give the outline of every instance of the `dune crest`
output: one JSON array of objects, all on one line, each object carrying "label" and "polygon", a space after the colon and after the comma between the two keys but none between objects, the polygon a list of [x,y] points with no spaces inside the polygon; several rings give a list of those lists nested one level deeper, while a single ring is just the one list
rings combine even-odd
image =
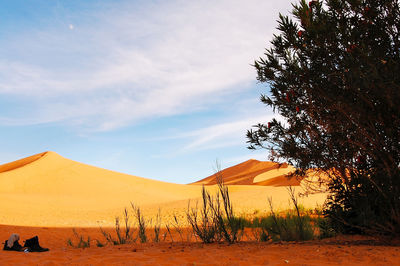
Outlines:
[{"label": "dune crest", "polygon": [[0,166],[0,173],[10,171],[18,168],[23,167],[38,160],[47,154],[49,152],[45,152],[37,154],[21,159],[8,163],[1,165]]}]

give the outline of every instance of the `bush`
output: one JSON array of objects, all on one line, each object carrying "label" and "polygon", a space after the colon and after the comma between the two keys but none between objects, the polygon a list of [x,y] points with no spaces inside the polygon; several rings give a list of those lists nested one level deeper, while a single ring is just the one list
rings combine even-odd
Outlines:
[{"label": "bush", "polygon": [[130,242],[132,239],[133,232],[131,228],[129,220],[130,220],[130,217],[127,209],[125,207],[124,212],[124,221],[125,225],[123,233],[121,230],[119,221],[119,217],[116,217],[116,220],[115,229],[117,236],[119,245],[120,244],[124,244]]},{"label": "bush", "polygon": [[159,209],[155,220],[154,229],[154,235],[153,242],[160,242],[160,236],[161,220],[161,210]]},{"label": "bush", "polygon": [[[328,231],[328,225],[326,222],[328,219],[320,217],[315,218],[311,218],[312,211],[306,209],[298,203],[298,199],[295,195],[295,190],[289,187],[288,192],[293,205],[293,209],[277,214],[274,210],[272,202],[272,198],[268,198],[268,201],[270,209],[270,215],[256,218],[251,221],[245,219],[243,222],[246,226],[252,228],[253,235],[257,241],[266,241],[270,240],[275,241],[302,241],[314,239],[317,229],[325,238]],[[325,225],[326,229],[325,232],[323,226]]]},{"label": "bush", "polygon": [[219,175],[220,171],[218,168],[217,175],[217,180],[218,190],[215,198],[211,196],[209,192],[207,192],[204,186],[202,188],[202,196],[203,204],[199,215],[198,205],[194,208],[190,208],[190,201],[189,203],[187,213],[186,212],[187,219],[192,228],[193,232],[201,239],[203,243],[211,243],[223,239],[230,244],[239,241],[244,231],[244,226],[243,219],[235,216],[232,203],[230,199],[228,187],[223,182],[223,178]]},{"label": "bush", "polygon": [[[330,220],[333,228],[338,232],[343,233],[354,233],[358,234],[362,233],[373,234],[400,235],[400,191],[397,191],[395,186],[387,182],[389,179],[382,173],[377,173],[361,171],[355,172],[351,171],[351,177],[347,184],[338,181],[332,182],[330,188],[333,193],[328,199],[327,204],[327,209],[323,212]],[[398,178],[400,181],[400,174]]]},{"label": "bush", "polygon": [[203,243],[211,243],[216,241],[217,235],[217,228],[213,214],[209,203],[213,201],[213,199],[210,194],[206,190],[203,184],[202,191],[202,196],[203,204],[199,215],[198,203],[195,208],[190,208],[190,201],[188,204],[188,209],[186,213],[187,219],[192,228],[194,234],[200,238]]},{"label": "bush", "polygon": [[143,243],[147,242],[147,236],[146,231],[147,225],[149,221],[147,221],[141,212],[140,208],[132,203],[131,202],[132,209],[135,215],[138,226],[138,238],[140,239],[141,243]]},{"label": "bush", "polygon": [[315,222],[318,227],[319,231],[319,239],[321,239],[333,237],[337,234],[329,218],[318,217]]},{"label": "bush", "polygon": [[314,238],[314,232],[313,228],[311,224],[311,220],[309,215],[304,215],[301,211],[299,207],[298,201],[295,195],[295,191],[291,188],[289,188],[288,191],[291,199],[294,206],[294,210],[286,212],[284,216],[279,216],[274,212],[271,198],[268,199],[269,204],[271,213],[271,216],[267,217],[263,222],[263,226],[270,236],[273,241],[281,240],[284,241],[297,241],[310,240]]},{"label": "bush", "polygon": [[182,243],[183,241],[183,234],[182,236],[183,232],[182,227],[181,227],[178,219],[176,214],[173,215],[174,220],[173,224],[172,224],[176,231],[176,233],[177,231],[180,237]]},{"label": "bush", "polygon": [[[224,185],[223,180],[221,176],[217,176],[218,190],[216,197],[215,204],[212,203],[210,206],[214,214],[214,218],[217,227],[217,231],[224,240],[231,244],[238,241],[242,235],[244,229],[244,225],[242,219],[236,217],[233,211],[233,207],[230,199],[228,187]],[[222,200],[222,205],[220,204]]]},{"label": "bush", "polygon": [[70,238],[67,240],[67,244],[72,247],[77,248],[86,248],[90,247],[90,243],[91,241],[90,236],[88,236],[86,241],[83,235],[79,235],[75,229],[74,227],[73,232],[74,236],[78,239],[78,244],[77,242],[76,246]]},{"label": "bush", "polygon": [[329,189],[332,195],[329,200],[326,213],[335,228],[346,233],[364,233],[394,235],[400,236],[400,55],[399,51],[400,43],[400,2],[396,0],[314,0],[307,3],[303,0],[293,6],[292,17],[281,15],[278,24],[278,33],[274,35],[271,45],[262,58],[254,62],[258,81],[267,83],[270,92],[261,96],[261,101],[275,110],[280,114],[280,119],[274,119],[264,124],[259,124],[247,132],[249,148],[265,148],[270,151],[271,159],[280,161],[285,160],[295,166],[300,174],[305,175],[307,169],[314,168],[325,172],[330,176]]},{"label": "bush", "polygon": [[274,212],[267,216],[254,219],[252,224],[250,227],[252,228],[254,237],[259,241],[302,241],[314,239],[315,226],[313,226],[313,219],[308,215],[302,216],[302,229],[299,229],[299,218],[296,213],[292,210],[282,213],[278,215]]},{"label": "bush", "polygon": [[[134,232],[131,226],[130,222],[130,218],[128,210],[125,208],[123,213],[124,217],[124,221],[125,227],[124,226],[121,230],[120,219],[121,218],[117,217],[115,219],[115,232],[117,237],[115,240],[110,233],[107,232],[100,227],[100,230],[106,241],[114,245],[119,245],[137,241],[132,237]],[[96,246],[102,245],[102,244],[98,242]]]}]

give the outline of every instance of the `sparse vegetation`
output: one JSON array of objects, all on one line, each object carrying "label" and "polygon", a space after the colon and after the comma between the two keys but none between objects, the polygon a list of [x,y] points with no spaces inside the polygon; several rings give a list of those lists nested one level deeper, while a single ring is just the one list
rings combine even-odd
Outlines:
[{"label": "sparse vegetation", "polygon": [[[214,214],[217,224],[218,231],[221,235],[225,241],[231,244],[236,242],[239,240],[244,229],[244,226],[241,219],[234,214],[233,207],[230,199],[229,192],[228,188],[223,182],[222,176],[218,175],[217,178],[219,193],[216,194],[216,204],[211,205],[211,209],[213,210]],[[221,207],[220,200],[220,196],[222,200],[222,205]],[[216,172],[219,173],[220,171]]]},{"label": "sparse vegetation", "polygon": [[119,216],[115,218],[115,232],[117,237],[115,238],[112,237],[111,233],[107,232],[102,228],[100,226],[100,230],[102,234],[108,243],[110,243],[114,245],[119,245],[137,241],[133,238],[133,234],[134,232],[132,226],[131,228],[130,220],[130,216],[128,211],[126,207],[123,214],[125,226],[121,229],[120,220]]},{"label": "sparse vegetation", "polygon": [[[173,243],[174,242],[170,227],[167,223],[166,228],[166,229],[168,233],[170,236],[171,242]],[[165,240],[166,235],[165,233],[164,238]]]},{"label": "sparse vegetation", "polygon": [[[192,208],[189,201],[186,213],[187,221],[192,231],[187,233],[187,241],[191,241],[192,234],[203,243],[210,243],[222,241],[232,244],[241,241],[246,228],[250,230],[254,240],[262,242],[269,241],[303,241],[318,238],[333,237],[335,233],[329,219],[321,217],[321,208],[311,209],[304,208],[298,201],[295,191],[292,187],[288,187],[288,194],[294,208],[283,212],[276,213],[273,207],[272,198],[268,199],[270,210],[268,215],[255,217],[254,213],[248,218],[235,215],[228,188],[223,182],[222,177],[218,176],[217,192],[214,198],[203,185],[201,192],[202,204],[201,208],[196,201],[196,206]],[[132,211],[135,218],[137,228],[132,227],[129,211],[125,208],[123,213],[124,223],[121,227],[119,216],[115,218],[115,238],[100,227],[101,232],[109,244],[117,245],[135,242],[139,238],[141,243],[146,243],[148,239],[147,233],[151,220],[145,218],[140,208],[131,203]],[[183,242],[185,232],[176,213],[174,213],[172,223],[165,225],[162,241],[169,235],[171,243],[174,243],[174,232],[179,235],[181,242]],[[159,210],[154,221],[154,235],[153,242],[161,242],[161,211]],[[68,239],[68,245],[86,248],[90,246],[90,237],[86,240],[74,231],[75,236],[79,241],[77,245],[73,244],[72,240]],[[105,245],[96,240],[99,247]],[[260,215],[260,210],[255,213]],[[137,235],[133,237],[135,230]]]},{"label": "sparse vegetation", "polygon": [[173,224],[172,224],[176,231],[176,233],[177,231],[180,237],[182,243],[183,241],[183,234],[182,236],[183,232],[182,227],[181,227],[178,219],[176,214],[173,215],[174,221],[173,219]]},{"label": "sparse vegetation", "polygon": [[293,209],[279,214],[272,214],[254,219],[248,227],[251,228],[254,239],[261,242],[266,241],[302,241],[315,239],[317,236],[319,239],[335,236],[333,235],[322,234],[320,227],[320,222],[324,222],[327,220],[321,217],[317,218],[313,218],[306,214],[302,216],[303,220],[303,231],[300,231],[298,225],[298,218]]},{"label": "sparse vegetation", "polygon": [[[157,242],[156,243],[160,242],[160,237],[161,221],[161,210],[159,209],[155,219],[154,230],[154,235],[153,242]],[[165,240],[165,237],[164,238]]]},{"label": "sparse vegetation", "polygon": [[283,215],[276,215],[272,208],[272,204],[270,200],[271,212],[271,216],[267,217],[268,218],[263,221],[263,225],[271,239],[274,241],[282,240],[283,241],[300,241],[309,240],[313,239],[314,235],[314,231],[311,225],[311,218],[307,215],[303,215],[297,212],[297,210],[288,211]]},{"label": "sparse vegetation", "polygon": [[315,221],[319,229],[319,239],[328,238],[333,237],[337,235],[337,232],[335,231],[333,226],[331,222],[330,223],[330,219],[322,217],[317,217]]},{"label": "sparse vegetation", "polygon": [[247,227],[251,227],[254,238],[258,241],[266,241],[270,240],[275,241],[299,241],[310,240],[314,238],[317,225],[303,207],[301,208],[295,195],[294,189],[290,188],[288,190],[294,209],[278,214],[274,211],[272,199],[268,197],[268,202],[270,209],[270,213],[268,216],[256,218],[251,221],[244,222]]},{"label": "sparse vegetation", "polygon": [[69,237],[67,240],[67,245],[73,247],[74,247],[74,245],[71,239]]},{"label": "sparse vegetation", "polygon": [[136,206],[132,203],[131,202],[132,209],[135,215],[138,227],[138,238],[139,238],[141,243],[143,243],[147,242],[148,238],[147,239],[146,229],[149,222],[150,221],[147,221],[141,212],[141,211],[140,207]]},{"label": "sparse vegetation", "polygon": [[124,244],[130,242],[132,239],[133,232],[130,223],[130,217],[127,209],[125,207],[124,212],[124,218],[125,228],[124,226],[123,233],[120,226],[119,217],[116,217],[115,221],[115,229],[117,236],[117,240],[119,244]]},{"label": "sparse vegetation", "polygon": [[102,234],[108,243],[110,243],[114,245],[119,245],[120,243],[118,241],[114,240],[114,239],[111,234],[111,233],[106,232],[101,226],[100,229],[100,230]]},{"label": "sparse vegetation", "polygon": [[210,194],[206,190],[203,184],[202,191],[202,196],[203,204],[199,215],[198,203],[195,208],[190,208],[190,201],[188,204],[188,209],[186,215],[187,215],[187,219],[195,235],[198,236],[203,243],[211,243],[216,241],[217,233],[217,229],[210,204],[213,200]]},{"label": "sparse vegetation", "polygon": [[99,247],[103,247],[106,245],[100,241],[96,239],[96,246]]},{"label": "sparse vegetation", "polygon": [[67,244],[72,247],[77,248],[89,248],[90,246],[91,239],[90,236],[87,236],[86,241],[84,236],[79,234],[78,233],[75,228],[73,229],[72,230],[75,237],[78,241],[77,245],[76,243],[75,245],[72,240],[70,238],[67,240]]},{"label": "sparse vegetation", "polygon": [[230,244],[237,242],[243,234],[244,226],[241,219],[234,214],[233,207],[229,194],[229,189],[223,182],[222,176],[220,174],[220,168],[217,161],[217,174],[216,172],[217,180],[218,190],[214,198],[208,191],[207,192],[204,186],[202,188],[202,198],[203,204],[199,214],[197,202],[195,208],[191,208],[188,205],[187,218],[193,230],[195,235],[199,237],[204,243],[211,243],[223,239]]}]

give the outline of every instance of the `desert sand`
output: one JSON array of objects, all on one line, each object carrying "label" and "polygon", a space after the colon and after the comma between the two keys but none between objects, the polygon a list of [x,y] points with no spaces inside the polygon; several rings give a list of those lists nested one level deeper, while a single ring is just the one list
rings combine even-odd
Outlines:
[{"label": "desert sand", "polygon": [[[168,183],[120,173],[88,165],[67,159],[54,152],[46,152],[0,166],[0,199],[1,205],[0,224],[27,226],[82,227],[113,226],[115,217],[121,215],[124,208],[130,206],[131,202],[140,207],[145,214],[154,216],[160,207],[163,216],[170,217],[175,213],[181,216],[187,208],[189,199],[193,204],[200,199],[202,186],[194,184],[187,185]],[[272,197],[275,209],[285,209],[289,207],[287,188],[284,186],[290,183],[287,178],[282,176],[286,172],[288,167],[277,170],[277,166],[273,163],[251,160],[221,172],[228,185],[232,182],[244,184],[229,187],[234,205],[239,214],[268,211],[267,197]],[[301,198],[301,202],[304,206],[312,208],[318,205],[322,205],[326,196],[322,194]],[[260,183],[271,180],[275,182],[274,186],[257,186],[249,180],[254,178]],[[211,192],[216,191],[216,185],[206,186]],[[279,179],[283,186],[275,186]],[[241,174],[237,176],[232,175],[237,172]],[[302,191],[298,186],[298,192]],[[3,204],[8,202],[13,204]]]},{"label": "desert sand", "polygon": [[[364,239],[338,239],[300,243],[280,243],[276,244],[255,242],[250,235],[245,236],[245,241],[235,245],[219,244],[204,245],[192,238],[180,240],[176,231],[173,236],[174,242],[169,238],[161,243],[131,244],[115,246],[96,247],[95,239],[105,242],[99,230],[100,226],[106,230],[112,230],[116,216],[122,217],[123,209],[133,203],[141,208],[147,219],[153,219],[160,208],[163,224],[169,223],[175,214],[185,227],[185,213],[189,200],[193,204],[200,199],[202,184],[212,192],[216,192],[215,174],[189,185],[173,184],[120,173],[84,164],[67,159],[53,152],[45,152],[0,166],[0,238],[2,244],[13,233],[19,233],[22,240],[38,235],[41,246],[50,248],[50,252],[40,253],[22,253],[6,251],[0,251],[0,265],[247,265],[338,265],[395,265],[399,263],[400,247],[386,246],[376,246]],[[291,207],[288,200],[287,185],[295,186],[297,192],[301,192],[301,180],[289,179],[284,175],[294,170],[289,164],[278,167],[275,163],[251,160],[224,170],[220,173],[228,186],[236,212],[241,215],[268,212],[267,197],[272,197],[275,208],[283,210]],[[91,247],[86,249],[76,248],[67,245],[67,239],[74,239],[73,228],[84,237],[91,236]],[[324,193],[299,199],[302,205],[311,208],[322,205],[326,197]]]}]

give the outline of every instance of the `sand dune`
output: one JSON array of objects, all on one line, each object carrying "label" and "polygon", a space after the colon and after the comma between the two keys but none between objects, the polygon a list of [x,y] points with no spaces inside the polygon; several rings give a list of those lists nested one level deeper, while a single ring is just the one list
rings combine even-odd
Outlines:
[{"label": "sand dune", "polygon": [[230,185],[251,185],[274,186],[300,186],[300,179],[294,177],[288,176],[289,173],[294,172],[295,168],[286,163],[280,164],[272,162],[265,162],[252,159],[225,169],[219,172],[194,183],[192,184],[216,185],[218,177],[222,178],[225,184]]},{"label": "sand dune", "polygon": [[[0,166],[0,224],[32,226],[44,226],[67,227],[79,226],[88,227],[101,225],[106,226],[113,226],[116,215],[121,215],[123,208],[129,206],[131,202],[142,207],[143,211],[149,215],[154,215],[160,207],[163,214],[167,216],[177,213],[184,214],[189,200],[193,202],[199,200],[201,187],[197,185],[185,185],[168,183],[120,173],[88,165],[67,159],[53,152],[45,152]],[[277,167],[273,163],[251,160],[232,168],[222,171],[225,176],[235,184],[239,183],[242,185],[230,186],[231,197],[237,211],[241,213],[267,209],[266,198],[272,195],[276,208],[288,208],[288,203],[286,187],[256,186],[249,181],[249,172],[260,183],[270,180],[275,186],[279,180],[263,177],[266,168],[277,172]],[[304,205],[312,207],[323,202],[325,195],[315,195],[301,200]],[[217,186],[210,186],[206,188],[214,192]]]}]

